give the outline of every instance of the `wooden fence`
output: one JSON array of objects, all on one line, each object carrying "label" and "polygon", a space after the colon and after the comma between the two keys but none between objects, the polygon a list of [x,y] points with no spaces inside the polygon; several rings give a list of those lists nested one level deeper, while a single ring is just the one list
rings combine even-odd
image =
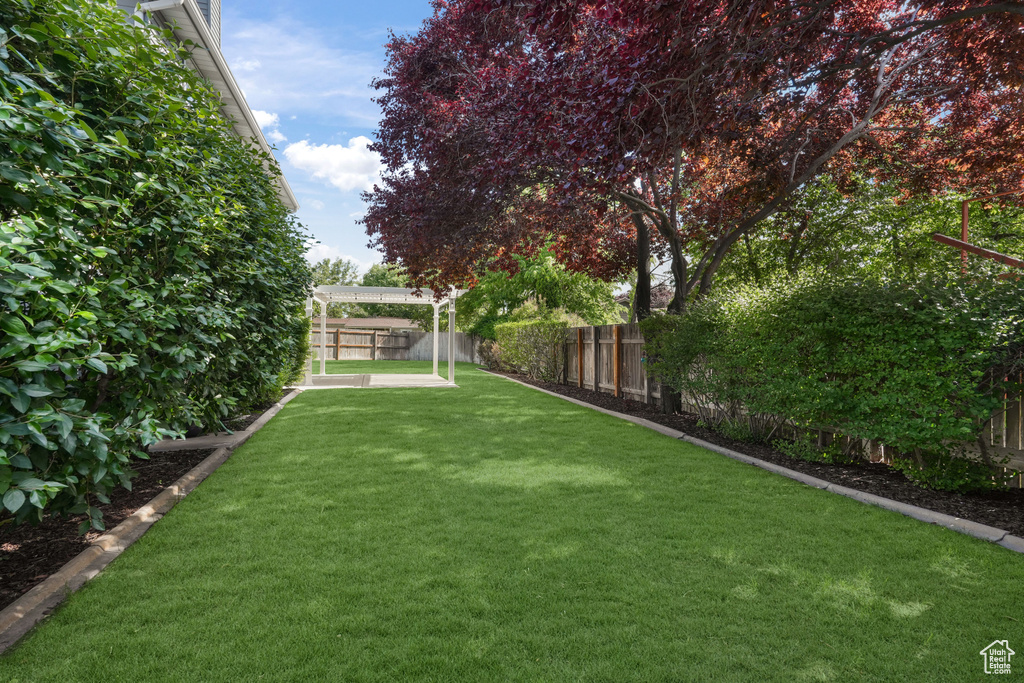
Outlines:
[{"label": "wooden fence", "polygon": [[[420,331],[388,332],[368,330],[327,330],[327,360],[433,360],[433,333]],[[457,362],[481,362],[477,352],[478,338],[459,332],[455,332],[455,358]],[[448,333],[439,333],[439,360],[445,363],[448,359]],[[314,360],[320,359],[320,332],[314,328],[311,339]]]},{"label": "wooden fence", "polygon": [[661,393],[657,383],[648,380],[643,361],[643,339],[638,324],[596,326],[570,329],[565,348],[565,369],[563,373],[564,383],[572,383],[585,388],[651,404],[660,401]]},{"label": "wooden fence", "polygon": [[[649,380],[643,360],[643,338],[638,325],[632,324],[570,328],[564,347],[565,367],[561,382],[649,404],[660,404],[661,392],[658,382]],[[1008,469],[1024,471],[1024,410],[1020,396],[1005,396],[1002,409],[984,427],[983,435],[990,456],[997,461],[1008,457]],[[872,460],[891,462],[891,450],[879,443],[863,443],[864,450]],[[834,435],[832,429],[815,429],[820,446],[831,442]],[[785,431],[787,435],[793,435],[797,427],[788,424]],[[1016,485],[1024,483],[1023,475],[1017,478]],[[975,455],[979,455],[979,448],[969,448]],[[683,404],[683,410],[696,408]]]}]

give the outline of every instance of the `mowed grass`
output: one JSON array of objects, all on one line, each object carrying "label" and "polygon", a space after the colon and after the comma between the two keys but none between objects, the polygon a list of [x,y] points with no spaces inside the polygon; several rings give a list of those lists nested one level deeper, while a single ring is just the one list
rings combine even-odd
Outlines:
[{"label": "mowed grass", "polygon": [[958,681],[983,679],[980,649],[1000,638],[1019,652],[1024,644],[1024,558],[1002,548],[808,487],[553,397],[459,366],[459,389],[315,390],[299,396],[155,527],[0,663],[0,681]]}]

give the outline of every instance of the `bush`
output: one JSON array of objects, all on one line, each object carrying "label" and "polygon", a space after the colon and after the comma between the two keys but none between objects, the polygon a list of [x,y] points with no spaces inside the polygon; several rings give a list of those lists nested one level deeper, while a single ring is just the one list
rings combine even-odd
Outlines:
[{"label": "bush", "polygon": [[1003,486],[1012,476],[998,473],[991,467],[983,463],[974,461],[964,457],[953,457],[949,452],[936,454],[920,454],[921,463],[914,459],[902,457],[894,459],[892,466],[901,471],[910,481],[921,487],[939,490],[965,492],[991,489]]},{"label": "bush", "polygon": [[233,408],[265,401],[302,366],[306,325],[303,307],[310,275],[303,259],[304,239],[275,194],[275,162],[238,138],[219,111],[220,96],[184,65],[185,51],[175,48],[172,34],[128,23],[113,3],[38,1],[0,4],[0,270],[0,488],[5,512],[17,521],[42,519],[44,510],[88,514],[94,527],[103,528],[94,500],[105,502],[112,486],[131,486],[130,457],[146,445],[195,423],[215,427]]},{"label": "bush", "polygon": [[479,354],[485,366],[491,370],[502,370],[503,368],[501,347],[496,342],[489,339],[484,339],[479,346]]},{"label": "bush", "polygon": [[746,289],[697,301],[684,315],[655,318],[643,323],[651,371],[697,404],[702,399],[732,416],[737,411],[788,418],[801,427],[833,427],[854,438],[877,440],[904,453],[925,452],[941,459],[955,445],[976,440],[980,426],[1000,407],[1004,393],[1015,393],[1020,388],[1005,380],[1019,361],[1024,319],[1024,282],[976,276],[972,279],[896,282],[873,279],[802,280],[764,289]]},{"label": "bush", "polygon": [[566,322],[551,320],[528,320],[500,324],[495,327],[498,345],[501,350],[501,361],[507,370],[524,373],[532,378],[550,382],[557,381],[564,367],[562,347],[568,329]]}]

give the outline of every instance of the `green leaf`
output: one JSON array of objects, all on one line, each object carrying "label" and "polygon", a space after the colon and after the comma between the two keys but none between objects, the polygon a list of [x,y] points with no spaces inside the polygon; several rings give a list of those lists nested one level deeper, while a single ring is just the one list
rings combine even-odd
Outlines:
[{"label": "green leaf", "polygon": [[87,359],[86,364],[91,368],[105,375],[108,371],[107,365],[104,362],[97,358],[94,357]]},{"label": "green leaf", "polygon": [[28,331],[23,321],[18,317],[11,315],[5,315],[0,318],[0,329],[9,334],[19,336],[27,335]]},{"label": "green leaf", "polygon": [[24,504],[26,500],[26,496],[22,491],[15,489],[10,489],[3,495],[3,503],[5,508],[12,513],[16,513]]},{"label": "green leaf", "polygon": [[29,477],[17,482],[20,489],[27,491],[34,491],[42,489],[46,486],[45,482],[37,478]]},{"label": "green leaf", "polygon": [[14,455],[10,460],[11,465],[24,469],[29,469],[33,467],[30,459],[26,455],[22,454]]},{"label": "green leaf", "polygon": [[76,123],[86,134],[90,140],[94,142],[98,142],[98,137],[94,130],[87,124],[83,120],[78,120]]},{"label": "green leaf", "polygon": [[119,130],[114,133],[114,136],[120,145],[127,147],[131,145],[128,139],[122,131]]},{"label": "green leaf", "polygon": [[29,409],[31,404],[31,400],[29,396],[22,392],[20,392],[12,398],[11,401],[12,406],[22,414],[26,413]]}]

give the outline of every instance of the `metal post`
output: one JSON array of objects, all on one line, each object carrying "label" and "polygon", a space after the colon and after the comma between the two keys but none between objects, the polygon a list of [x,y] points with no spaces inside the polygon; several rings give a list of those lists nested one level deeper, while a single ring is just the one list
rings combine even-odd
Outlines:
[{"label": "metal post", "polygon": [[320,369],[320,376],[326,376],[326,351],[327,345],[326,336],[327,304],[323,301],[321,301],[320,332],[320,344],[321,348]]},{"label": "metal post", "polygon": [[433,306],[433,372],[434,376],[439,376],[438,356],[439,350],[439,306],[435,303]]},{"label": "metal post", "polygon": [[455,295],[453,290],[450,294],[448,307],[449,307],[448,351],[448,380],[449,384],[454,384],[455,360]]},{"label": "metal post", "polygon": [[[311,343],[306,364],[305,383],[306,386],[311,386],[313,383],[312,377],[313,373],[313,350]],[[309,335],[310,343],[312,340],[312,326],[313,304],[313,299],[308,296],[306,306],[306,316],[310,324]]]}]

